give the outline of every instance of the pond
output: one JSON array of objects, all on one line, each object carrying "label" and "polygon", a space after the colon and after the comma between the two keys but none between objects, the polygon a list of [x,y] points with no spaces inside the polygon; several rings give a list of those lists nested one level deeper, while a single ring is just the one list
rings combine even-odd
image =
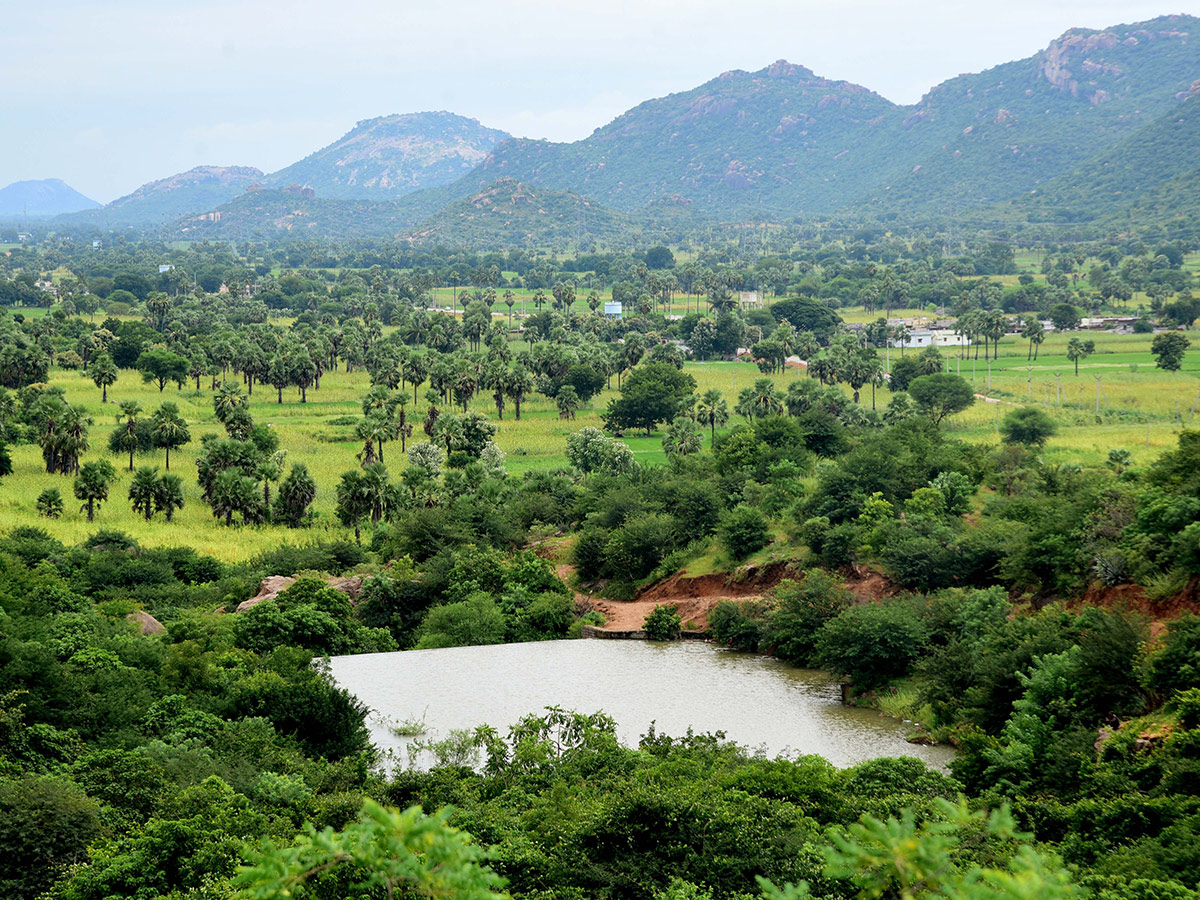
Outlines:
[{"label": "pond", "polygon": [[632,747],[654,722],[658,732],[681,737],[690,726],[696,733],[724,731],[729,740],[767,755],[819,754],[840,767],[883,756],[916,756],[932,766],[945,767],[953,756],[951,747],[914,745],[904,740],[911,727],[872,711],[841,705],[839,684],[824,672],[796,669],[769,657],[739,653],[696,642],[670,643],[606,640],[575,640],[484,646],[335,657],[329,662],[334,679],[370,707],[369,724],[376,747],[401,753],[412,739],[396,736],[391,725],[423,720],[426,740],[445,738],[452,731],[489,723],[503,734],[519,719],[553,705],[583,713],[602,711],[616,720],[619,740]]}]

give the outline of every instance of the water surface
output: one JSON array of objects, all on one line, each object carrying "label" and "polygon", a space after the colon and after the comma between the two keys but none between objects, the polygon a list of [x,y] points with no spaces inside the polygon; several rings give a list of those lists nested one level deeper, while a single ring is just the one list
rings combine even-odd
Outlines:
[{"label": "water surface", "polygon": [[953,757],[951,748],[913,745],[904,740],[911,727],[872,711],[841,705],[839,685],[825,673],[794,668],[768,657],[738,653],[696,642],[662,644],[642,641],[572,640],[346,656],[331,658],[331,672],[338,682],[369,706],[372,738],[380,749],[402,750],[409,740],[392,734],[389,723],[424,719],[427,739],[445,737],[452,731],[489,723],[503,734],[521,717],[554,705],[584,713],[603,711],[617,721],[618,738],[633,747],[653,722],[660,733],[680,736],[690,727],[697,732],[724,731],[730,740],[768,755],[820,754],[840,767],[883,756],[915,756],[941,768]]}]

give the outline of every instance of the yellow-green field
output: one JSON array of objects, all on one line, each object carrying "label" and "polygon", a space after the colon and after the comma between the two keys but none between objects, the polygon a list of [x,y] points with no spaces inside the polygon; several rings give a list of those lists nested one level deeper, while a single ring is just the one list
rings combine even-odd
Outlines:
[{"label": "yellow-green field", "polygon": [[[131,372],[122,372],[105,405],[85,374],[55,369],[50,383],[65,388],[69,401],[86,405],[92,414],[91,449],[83,460],[108,456],[106,447],[121,400],[136,399],[148,414],[164,400],[175,400],[191,426],[194,442],[172,455],[172,469],[184,477],[187,504],[170,525],[158,517],[150,524],[132,514],[126,497],[130,477],[124,461],[114,458],[120,475],[94,526],[88,525],[71,493],[72,478],[45,474],[38,446],[13,446],[14,474],[0,481],[0,529],[26,524],[42,527],[66,542],[77,542],[97,527],[121,528],[146,545],[188,544],[226,560],[242,560],[282,542],[349,534],[334,519],[334,490],[341,473],[357,465],[353,425],[331,425],[333,419],[360,415],[359,401],[369,386],[366,372],[325,374],[320,389],[310,391],[308,404],[300,404],[294,391],[285,391],[282,406],[270,386],[256,386],[251,407],[255,419],[275,429],[290,462],[304,461],[318,484],[316,528],[297,532],[270,526],[229,529],[219,524],[199,497],[194,459],[202,434],[221,430],[211,411],[211,391],[167,388],[162,394]],[[1045,452],[1049,462],[1100,463],[1110,448],[1126,447],[1141,464],[1174,444],[1181,427],[1200,427],[1200,347],[1187,355],[1182,372],[1169,373],[1153,368],[1149,335],[1086,334],[1098,351],[1081,364],[1078,377],[1064,355],[1067,335],[1049,335],[1036,362],[1026,362],[1027,345],[1017,337],[1004,338],[991,370],[969,350],[963,360],[954,349],[945,349],[949,370],[972,380],[977,390],[999,402],[980,402],[947,423],[950,432],[964,439],[995,443],[998,422],[1013,404],[1033,403],[1048,409],[1062,427]],[[522,421],[516,422],[509,405],[496,437],[512,474],[563,465],[566,436],[586,425],[600,426],[599,414],[616,391],[604,391],[571,422],[560,420],[552,403],[538,395],[524,403]],[[748,362],[689,363],[686,370],[696,379],[698,392],[720,388],[733,408],[738,392],[763,376]],[[60,521],[39,518],[33,504],[40,491],[57,485],[68,507]],[[664,462],[660,433],[651,437],[629,436],[627,442],[642,462]],[[405,465],[398,443],[384,445],[384,460],[395,473]],[[420,402],[408,410],[419,441],[425,405],[422,389]],[[495,411],[484,393],[470,404],[494,420]],[[783,390],[790,380],[807,376],[791,371],[769,377]],[[135,465],[163,465],[160,454],[137,458]],[[880,388],[875,404],[883,410],[891,395]],[[1096,376],[1100,379],[1100,413],[1096,412]],[[870,388],[863,390],[862,402],[870,406]]]}]

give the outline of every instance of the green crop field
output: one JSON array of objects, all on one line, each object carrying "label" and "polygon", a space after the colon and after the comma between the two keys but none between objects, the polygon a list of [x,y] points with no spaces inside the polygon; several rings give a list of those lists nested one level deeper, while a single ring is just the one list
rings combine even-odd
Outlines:
[{"label": "green crop field", "polygon": [[[79,541],[96,527],[120,528],[147,545],[188,544],[226,560],[241,560],[283,541],[300,542],[314,536],[348,535],[334,518],[334,490],[341,473],[358,465],[352,418],[361,415],[359,403],[369,384],[365,371],[327,373],[304,405],[293,391],[285,391],[282,405],[269,385],[256,387],[250,408],[256,420],[274,428],[290,462],[305,462],[318,484],[316,528],[295,532],[271,526],[227,528],[219,523],[199,497],[194,465],[201,435],[221,431],[211,408],[211,390],[169,387],[161,394],[134,372],[124,371],[103,405],[98,391],[84,373],[53,369],[50,383],[64,389],[70,402],[85,404],[94,419],[86,460],[107,456],[107,441],[116,424],[117,402],[133,398],[149,414],[164,400],[175,400],[191,426],[193,442],[172,455],[172,470],[184,477],[186,505],[170,525],[159,517],[149,524],[133,514],[126,499],[130,477],[127,460],[115,458],[120,474],[93,527],[88,525],[72,495],[70,477],[46,474],[37,445],[12,446],[14,473],[0,482],[0,528],[35,524],[67,542]],[[1064,354],[1068,335],[1049,334],[1036,361],[1027,360],[1028,345],[1018,337],[1005,337],[990,367],[971,350],[944,349],[948,369],[969,379],[984,399],[946,424],[953,434],[972,441],[996,442],[998,422],[1011,407],[1028,403],[1043,407],[1060,423],[1060,432],[1044,452],[1049,461],[1096,463],[1113,447],[1129,448],[1142,463],[1173,444],[1181,427],[1200,426],[1200,351],[1187,354],[1182,372],[1170,373],[1155,369],[1150,352],[1151,335],[1090,334],[1097,352],[1081,363],[1078,376]],[[495,437],[513,475],[565,465],[566,436],[587,425],[601,426],[600,414],[616,390],[603,391],[571,421],[561,420],[552,402],[536,394],[524,403],[522,421],[515,421],[510,405]],[[753,364],[742,362],[688,363],[700,394],[713,387],[723,391],[732,409],[739,391],[763,376]],[[41,490],[57,485],[68,504],[64,516],[55,522],[38,516],[33,503]],[[660,433],[650,437],[628,434],[625,439],[641,463],[665,463]],[[395,474],[406,463],[398,443],[384,445],[384,460]],[[426,439],[419,426],[426,406],[422,390],[419,402],[407,410],[418,441]],[[470,406],[495,420],[495,409],[482,391]],[[781,389],[804,374],[791,371],[768,377]],[[135,465],[163,465],[162,455],[136,457]],[[885,409],[891,394],[883,387],[876,392],[875,406]],[[862,403],[871,405],[870,388],[863,390]]]}]

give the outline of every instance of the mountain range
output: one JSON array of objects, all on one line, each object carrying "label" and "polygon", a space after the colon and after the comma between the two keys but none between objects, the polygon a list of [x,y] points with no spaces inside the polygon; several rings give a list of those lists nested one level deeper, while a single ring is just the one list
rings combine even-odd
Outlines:
[{"label": "mountain range", "polygon": [[654,227],[668,211],[670,221],[775,222],[831,215],[901,218],[960,217],[967,221],[1120,222],[1190,214],[1182,198],[1200,195],[1200,170],[1195,161],[1200,80],[1200,18],[1178,15],[1098,30],[1071,29],[1034,56],[947,80],[910,106],[898,105],[860,85],[823,78],[804,66],[779,61],[755,72],[729,71],[691,90],[645,101],[578,142],[565,143],[520,139],[447,112],[386,116],[361,122],[336,142],[269,176],[250,168],[200,169],[147,185],[103,209],[65,217],[62,224],[126,224],[212,238],[292,232],[339,236],[392,235],[415,241],[568,243],[620,229]]}]

